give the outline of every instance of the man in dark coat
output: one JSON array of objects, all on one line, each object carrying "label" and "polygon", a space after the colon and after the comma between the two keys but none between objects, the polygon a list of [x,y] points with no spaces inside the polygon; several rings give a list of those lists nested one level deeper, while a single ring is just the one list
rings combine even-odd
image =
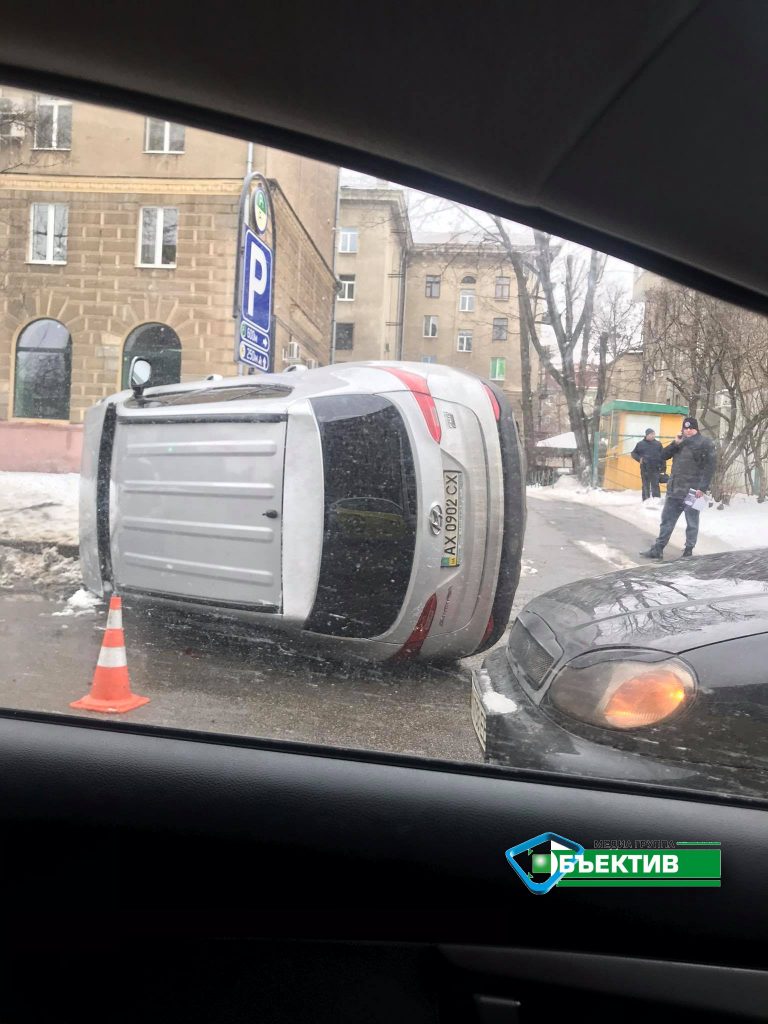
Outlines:
[{"label": "man in dark coat", "polygon": [[680,516],[684,511],[686,519],[686,540],[683,557],[691,556],[698,536],[700,512],[685,504],[685,499],[692,490],[697,498],[701,498],[708,489],[716,467],[716,452],[713,442],[699,433],[697,420],[693,417],[686,417],[683,421],[682,431],[671,444],[662,449],[664,458],[673,458],[672,473],[668,482],[659,535],[650,549],[640,553],[643,557],[662,559],[664,549]]},{"label": "man in dark coat", "polygon": [[645,431],[644,439],[638,442],[631,453],[631,457],[640,464],[642,487],[642,500],[645,501],[652,496],[656,498],[660,497],[659,474],[666,471],[666,464],[663,454],[663,446],[656,438],[655,431],[650,428]]}]

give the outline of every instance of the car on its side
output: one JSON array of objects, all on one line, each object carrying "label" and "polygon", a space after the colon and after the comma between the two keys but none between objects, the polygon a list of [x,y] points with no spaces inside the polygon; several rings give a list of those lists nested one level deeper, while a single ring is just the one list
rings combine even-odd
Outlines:
[{"label": "car on its side", "polygon": [[755,796],[768,797],[768,550],[760,549],[683,559],[662,567],[630,569],[567,585],[538,596],[522,609],[511,630],[507,647],[492,652],[473,676],[471,716],[487,762],[525,767]]},{"label": "car on its side", "polygon": [[432,363],[369,362],[266,375],[219,379],[122,392],[95,405],[86,415],[80,503],[81,562],[86,586],[99,595],[107,591],[243,618],[311,639],[341,657],[452,659],[489,648],[506,629],[518,580],[525,511],[521,448],[510,405],[500,389],[470,374]]}]

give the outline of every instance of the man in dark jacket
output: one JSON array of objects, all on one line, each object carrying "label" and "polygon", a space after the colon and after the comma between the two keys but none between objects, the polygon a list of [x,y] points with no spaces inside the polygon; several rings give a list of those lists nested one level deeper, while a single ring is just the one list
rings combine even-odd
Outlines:
[{"label": "man in dark jacket", "polygon": [[642,487],[642,500],[645,501],[652,496],[656,498],[660,497],[659,474],[666,471],[666,464],[663,454],[663,446],[656,438],[655,431],[650,428],[645,431],[644,439],[638,442],[631,453],[631,457],[640,464]]},{"label": "man in dark jacket", "polygon": [[672,457],[673,461],[672,473],[668,482],[659,535],[651,548],[640,555],[653,559],[662,559],[664,549],[682,512],[686,515],[686,540],[683,557],[691,556],[696,543],[699,525],[699,511],[685,504],[685,500],[691,490],[698,499],[708,490],[716,466],[716,454],[713,442],[699,434],[697,419],[687,416],[683,421],[682,431],[671,444],[663,448],[664,459]]}]

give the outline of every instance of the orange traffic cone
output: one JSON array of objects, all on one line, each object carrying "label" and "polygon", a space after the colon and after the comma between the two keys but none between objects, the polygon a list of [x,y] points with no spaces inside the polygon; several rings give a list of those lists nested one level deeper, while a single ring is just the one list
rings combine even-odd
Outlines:
[{"label": "orange traffic cone", "polygon": [[124,636],[122,625],[122,602],[118,595],[111,596],[106,630],[89,694],[69,705],[74,708],[109,713],[120,713],[132,710],[147,703],[149,698],[131,693]]}]

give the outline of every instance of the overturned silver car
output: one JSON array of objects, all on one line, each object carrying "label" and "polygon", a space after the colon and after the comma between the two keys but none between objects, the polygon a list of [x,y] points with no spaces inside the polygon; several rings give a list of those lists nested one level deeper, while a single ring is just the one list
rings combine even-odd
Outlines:
[{"label": "overturned silver car", "polygon": [[80,503],[80,553],[85,584],[98,595],[109,591],[221,613],[310,638],[332,653],[383,661],[392,657],[457,658],[486,649],[499,639],[507,625],[518,579],[525,518],[524,479],[518,433],[507,400],[499,389],[469,374],[434,364],[369,362],[264,376],[222,379],[122,392],[99,403],[86,416]]}]

